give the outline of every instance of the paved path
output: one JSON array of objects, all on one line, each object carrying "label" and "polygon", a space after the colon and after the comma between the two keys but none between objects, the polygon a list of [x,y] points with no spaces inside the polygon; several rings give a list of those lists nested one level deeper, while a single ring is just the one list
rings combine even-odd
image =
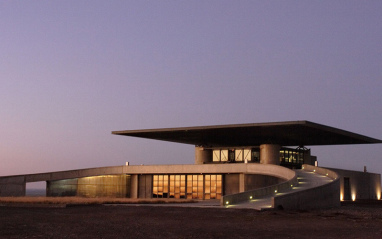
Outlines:
[{"label": "paved path", "polygon": [[[297,174],[298,178],[298,185],[286,191],[280,192],[274,195],[282,195],[311,188],[323,185],[332,181],[334,181],[328,177],[312,172],[301,170],[295,170]],[[228,208],[250,208],[258,210],[264,210],[272,208],[272,197],[267,197],[265,198],[257,199],[246,202],[240,204],[225,206]]]}]

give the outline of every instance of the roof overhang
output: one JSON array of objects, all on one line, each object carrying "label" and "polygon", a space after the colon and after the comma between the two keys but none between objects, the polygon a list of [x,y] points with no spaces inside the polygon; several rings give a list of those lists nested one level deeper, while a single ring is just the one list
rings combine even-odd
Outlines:
[{"label": "roof overhang", "polygon": [[307,121],[289,121],[285,122],[259,123],[207,126],[170,128],[136,130],[114,131],[111,134],[136,137],[166,141],[195,145],[207,147],[224,147],[247,146],[257,146],[263,144],[277,144],[283,146],[341,145],[348,144],[367,144],[382,143],[382,141],[362,135],[339,129]]}]

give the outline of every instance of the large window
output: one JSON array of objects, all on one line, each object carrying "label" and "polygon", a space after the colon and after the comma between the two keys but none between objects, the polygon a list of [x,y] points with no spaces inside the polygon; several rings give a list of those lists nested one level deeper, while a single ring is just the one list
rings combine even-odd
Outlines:
[{"label": "large window", "polygon": [[192,175],[153,175],[153,198],[176,198],[199,199],[220,199],[222,194],[222,175],[212,175],[194,174]]},{"label": "large window", "polygon": [[207,199],[220,199],[222,194],[222,175],[205,175],[205,188],[204,193],[205,191],[204,198]]},{"label": "large window", "polygon": [[167,198],[168,196],[169,189],[168,186],[168,181],[169,179],[168,175],[154,175],[153,178],[153,198]]},{"label": "large window", "polygon": [[212,161],[215,162],[228,162],[226,161],[233,162],[259,162],[259,149],[255,148],[249,149],[251,148],[238,148],[234,149],[214,149],[213,152],[213,157]]},{"label": "large window", "polygon": [[302,165],[304,160],[304,153],[297,150],[296,150],[284,148],[280,150],[280,165],[286,166],[290,165],[294,165],[299,166],[297,165]]},{"label": "large window", "polygon": [[170,175],[170,198],[178,198],[176,199],[182,198],[186,198],[186,176],[184,175]]},{"label": "large window", "polygon": [[47,196],[71,196],[94,197],[130,197],[130,185],[131,175],[103,175],[101,176],[96,176],[79,178],[73,179],[52,181],[48,181],[47,188]]},{"label": "large window", "polygon": [[187,198],[190,199],[203,199],[203,175],[187,175]]}]

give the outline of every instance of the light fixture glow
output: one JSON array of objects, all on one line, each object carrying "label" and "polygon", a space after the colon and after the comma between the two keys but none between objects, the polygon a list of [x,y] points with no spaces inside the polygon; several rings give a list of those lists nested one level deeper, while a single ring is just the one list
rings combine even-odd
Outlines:
[{"label": "light fixture glow", "polygon": [[352,201],[355,201],[356,197],[356,195],[354,193],[352,196]]},{"label": "light fixture glow", "polygon": [[227,206],[229,203],[229,201],[226,201]]},{"label": "light fixture glow", "polygon": [[343,194],[341,194],[340,197],[340,201],[343,201]]},{"label": "light fixture glow", "polygon": [[250,200],[251,199],[254,197],[250,196]]},{"label": "light fixture glow", "polygon": [[277,193],[277,190],[275,190],[275,193]]}]

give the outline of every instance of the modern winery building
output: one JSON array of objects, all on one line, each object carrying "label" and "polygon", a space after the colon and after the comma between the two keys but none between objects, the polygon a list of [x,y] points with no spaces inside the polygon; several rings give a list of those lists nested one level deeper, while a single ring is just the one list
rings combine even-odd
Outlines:
[{"label": "modern winery building", "polygon": [[[235,205],[260,198],[271,198],[273,208],[280,207],[293,209],[335,207],[340,205],[340,200],[381,199],[381,175],[373,173],[318,167],[316,157],[312,155],[309,146],[322,145],[371,144],[382,143],[380,140],[343,130],[307,121],[280,122],[207,126],[155,129],[112,131],[114,135],[151,139],[193,145],[195,149],[194,164],[180,165],[127,165],[34,174],[0,177],[0,196],[25,196],[25,185],[29,182],[46,181],[46,196],[120,197],[135,198],[164,198],[205,200],[219,199],[222,206]],[[311,178],[310,187],[305,188],[301,174]]]}]

